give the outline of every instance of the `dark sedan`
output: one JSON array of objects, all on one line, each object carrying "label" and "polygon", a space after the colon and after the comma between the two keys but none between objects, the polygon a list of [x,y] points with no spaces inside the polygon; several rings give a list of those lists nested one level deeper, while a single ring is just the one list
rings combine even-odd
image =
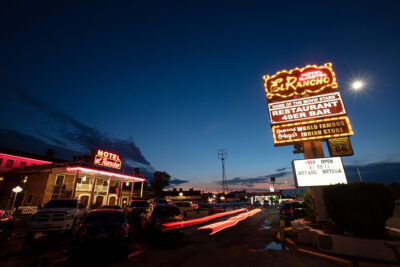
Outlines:
[{"label": "dark sedan", "polygon": [[149,206],[149,203],[145,200],[132,200],[130,206],[127,207],[127,217],[130,223],[136,223],[140,222],[141,216],[142,213],[146,211],[146,210]]},{"label": "dark sedan", "polygon": [[80,225],[77,231],[75,236],[76,242],[80,244],[85,243],[99,243],[103,244],[105,243],[117,245],[121,245],[126,248],[129,244],[129,225],[124,214],[122,210],[110,209],[96,209],[98,210],[93,210],[88,213]]},{"label": "dark sedan", "polygon": [[[141,227],[152,234],[157,233],[161,233],[163,230],[163,223],[183,221],[183,215],[178,207],[167,204],[160,204],[155,206],[150,206],[145,213],[142,214]],[[167,233],[181,235],[181,229],[177,228],[177,229],[165,231]]]}]

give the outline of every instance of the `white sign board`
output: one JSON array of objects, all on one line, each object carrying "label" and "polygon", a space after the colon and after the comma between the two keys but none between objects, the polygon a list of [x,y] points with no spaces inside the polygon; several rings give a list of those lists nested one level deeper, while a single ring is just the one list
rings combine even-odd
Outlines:
[{"label": "white sign board", "polygon": [[347,184],[347,180],[342,161],[340,157],[331,157],[329,158],[321,158],[298,160],[293,160],[292,165],[295,181],[297,187],[322,186],[342,183]]}]

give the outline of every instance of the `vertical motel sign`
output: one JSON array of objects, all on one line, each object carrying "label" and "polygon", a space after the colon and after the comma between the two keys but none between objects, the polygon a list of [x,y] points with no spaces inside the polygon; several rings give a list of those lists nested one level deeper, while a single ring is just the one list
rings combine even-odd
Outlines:
[{"label": "vertical motel sign", "polygon": [[278,72],[273,76],[266,75],[263,77],[269,113],[270,122],[275,146],[290,145],[306,141],[324,141],[332,138],[352,136],[353,132],[342,100],[340,92],[334,92],[338,87],[335,74],[331,63],[327,63],[321,66],[309,65],[302,68],[295,68],[289,71],[285,70]]}]

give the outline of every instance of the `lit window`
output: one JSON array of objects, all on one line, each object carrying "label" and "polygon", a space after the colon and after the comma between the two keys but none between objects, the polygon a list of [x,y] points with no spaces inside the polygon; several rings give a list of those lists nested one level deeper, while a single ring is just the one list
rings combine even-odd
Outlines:
[{"label": "lit window", "polygon": [[7,160],[6,165],[7,168],[12,168],[14,161],[15,160]]}]

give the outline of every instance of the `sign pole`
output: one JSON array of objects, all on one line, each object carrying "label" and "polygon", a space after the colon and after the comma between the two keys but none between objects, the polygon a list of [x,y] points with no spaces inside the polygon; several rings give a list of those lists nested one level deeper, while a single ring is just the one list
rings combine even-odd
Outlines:
[{"label": "sign pole", "polygon": [[[327,221],[328,217],[326,209],[324,204],[322,195],[323,193],[323,186],[311,186],[312,205],[316,215],[316,219],[318,222],[323,221]],[[325,158],[322,145],[322,141],[303,141],[304,155],[304,159],[321,158]]]}]

